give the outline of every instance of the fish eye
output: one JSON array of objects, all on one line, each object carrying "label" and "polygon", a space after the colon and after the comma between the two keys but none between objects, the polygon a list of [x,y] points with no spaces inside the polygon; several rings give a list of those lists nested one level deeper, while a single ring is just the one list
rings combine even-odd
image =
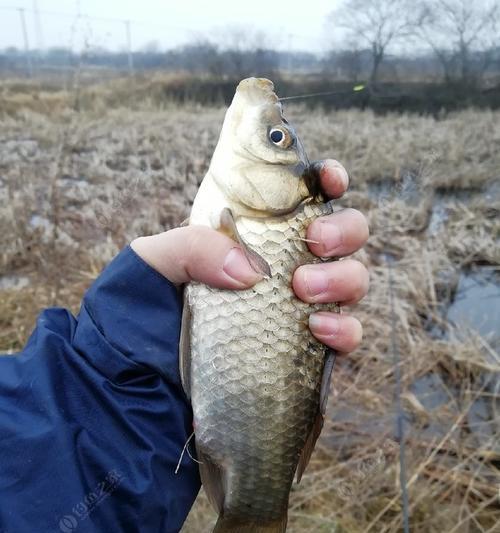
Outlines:
[{"label": "fish eye", "polygon": [[289,132],[281,127],[273,127],[269,132],[269,138],[272,143],[282,148],[288,148],[292,144],[293,140]]},{"label": "fish eye", "polygon": [[283,132],[279,130],[273,130],[272,132],[271,130],[270,136],[271,140],[275,143],[279,143],[284,137]]}]

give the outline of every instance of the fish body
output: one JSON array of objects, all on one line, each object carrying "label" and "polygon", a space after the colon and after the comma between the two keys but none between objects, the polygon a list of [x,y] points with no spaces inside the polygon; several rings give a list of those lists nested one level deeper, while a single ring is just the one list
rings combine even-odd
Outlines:
[{"label": "fish body", "polygon": [[[325,348],[308,330],[309,313],[320,310],[338,310],[335,305],[311,305],[298,300],[292,289],[292,274],[299,265],[321,261],[309,251],[305,238],[308,225],[317,217],[331,212],[331,204],[315,203],[303,182],[305,165],[291,157],[283,162],[267,164],[245,155],[242,159],[227,157],[228,168],[215,170],[229,173],[228,180],[238,181],[237,171],[252,172],[252,164],[265,168],[268,180],[281,174],[280,198],[262,191],[266,183],[251,184],[242,206],[224,187],[217,187],[217,180],[210,169],[193,207],[191,222],[204,223],[221,230],[229,229],[220,216],[221,209],[231,213],[234,225],[231,229],[258,266],[266,264],[267,276],[250,289],[238,291],[220,290],[198,283],[191,283],[186,287],[181,348],[181,374],[185,390],[192,400],[196,446],[203,485],[211,502],[220,514],[215,532],[285,532],[289,492],[296,470],[300,479],[322,427],[324,405],[331,367],[325,358]],[[263,135],[265,140],[277,119],[273,116]],[[248,200],[254,185],[258,192],[258,200]]]}]

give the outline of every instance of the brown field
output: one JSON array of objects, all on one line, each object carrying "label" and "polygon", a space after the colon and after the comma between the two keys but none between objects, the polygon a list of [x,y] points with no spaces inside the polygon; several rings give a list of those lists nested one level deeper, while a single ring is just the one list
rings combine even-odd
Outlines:
[{"label": "brown field", "polygon": [[[353,311],[363,320],[365,335],[362,348],[336,365],[326,426],[303,481],[291,491],[289,532],[396,532],[402,529],[399,477],[399,444],[394,440],[395,386],[392,333],[401,357],[402,401],[406,424],[406,458],[412,532],[494,532],[500,522],[500,358],[499,353],[500,277],[500,112],[466,110],[437,119],[412,115],[377,116],[370,112],[348,111],[327,114],[290,105],[287,110],[312,158],[336,157],[351,171],[352,189],[338,205],[361,209],[370,221],[371,237],[367,246],[357,255],[371,270],[370,296]],[[24,345],[40,310],[49,305],[66,306],[76,313],[83,293],[105,264],[134,237],[170,229],[186,217],[198,185],[208,165],[223,118],[223,109],[180,106],[167,102],[160,107],[144,99],[123,107],[117,101],[111,111],[95,89],[81,112],[76,112],[65,93],[41,94],[32,89],[23,93],[0,87],[0,351],[17,351]],[[215,517],[201,494],[183,530],[187,533],[209,531]],[[473,319],[488,310],[489,329],[471,329],[451,312],[463,297]],[[461,288],[477,276],[487,277],[482,286],[494,291],[487,301],[479,292],[464,293]],[[391,315],[390,296],[393,291],[395,316]]]}]

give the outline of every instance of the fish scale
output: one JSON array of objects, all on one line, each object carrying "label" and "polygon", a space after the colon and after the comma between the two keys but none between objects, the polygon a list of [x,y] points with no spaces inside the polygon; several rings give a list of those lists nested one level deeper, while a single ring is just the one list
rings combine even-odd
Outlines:
[{"label": "fish scale", "polygon": [[325,357],[325,347],[313,337],[308,328],[308,317],[313,312],[321,310],[338,311],[337,305],[307,304],[299,300],[293,293],[291,279],[294,271],[299,265],[322,261],[310,252],[304,240],[308,224],[319,216],[331,213],[331,204],[304,203],[292,213],[281,217],[257,218],[236,218],[237,231],[249,247],[268,262],[272,276],[259,282],[251,289],[239,291],[220,290],[197,283],[190,284],[185,291],[191,316],[190,337],[190,386],[197,448],[201,459],[206,458],[220,469],[224,487],[224,498],[221,511],[224,515],[266,521],[279,519],[287,507],[290,488],[300,455],[319,409],[320,390]]}]

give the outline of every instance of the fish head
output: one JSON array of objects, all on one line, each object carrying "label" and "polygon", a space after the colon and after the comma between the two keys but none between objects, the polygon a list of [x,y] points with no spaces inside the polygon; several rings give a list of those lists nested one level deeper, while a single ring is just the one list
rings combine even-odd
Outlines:
[{"label": "fish head", "polygon": [[311,179],[309,170],[309,162],[302,144],[294,129],[283,116],[282,107],[270,80],[259,78],[249,78],[240,82],[232,102],[226,113],[221,133],[210,167],[210,172],[219,188],[230,202],[234,211],[246,212],[251,211],[256,215],[281,214],[292,211],[304,200],[312,195]]}]

